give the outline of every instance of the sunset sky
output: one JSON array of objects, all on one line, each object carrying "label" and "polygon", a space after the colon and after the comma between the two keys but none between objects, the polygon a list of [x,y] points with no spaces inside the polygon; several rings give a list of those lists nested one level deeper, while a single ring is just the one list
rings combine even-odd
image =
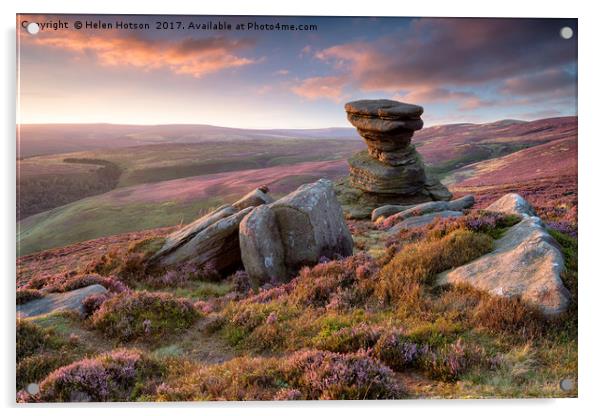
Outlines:
[{"label": "sunset sky", "polygon": [[[17,20],[19,63],[19,119],[21,123],[83,123],[158,124],[187,123],[249,128],[310,128],[348,126],[343,109],[344,102],[365,98],[390,98],[423,105],[425,125],[455,122],[484,122],[510,118],[526,120],[576,114],[577,58],[577,21],[573,19],[484,19],[386,18],[147,16],[21,16]],[[189,29],[155,30],[155,21],[206,23],[211,20],[239,24],[316,24],[317,31],[213,31]],[[74,21],[150,23],[151,30],[101,30],[73,28]],[[20,20],[40,22],[69,22],[69,29],[45,29],[31,36],[21,27]],[[560,28],[570,26],[576,34],[569,41],[560,37]]]}]

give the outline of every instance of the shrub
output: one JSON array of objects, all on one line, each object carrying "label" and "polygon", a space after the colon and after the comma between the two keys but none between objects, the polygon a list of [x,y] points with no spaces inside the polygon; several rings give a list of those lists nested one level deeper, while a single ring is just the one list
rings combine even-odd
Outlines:
[{"label": "shrub", "polygon": [[166,334],[178,332],[189,327],[198,319],[199,315],[192,303],[185,299],[178,298],[166,293],[154,293],[143,291],[141,292],[123,292],[105,301],[97,311],[91,316],[91,322],[93,327],[102,331],[105,335],[126,341],[138,338],[143,338],[157,339]]},{"label": "shrub", "polygon": [[36,289],[20,289],[16,291],[16,304],[19,305],[29,302],[33,300],[42,298],[44,295],[42,292]]},{"label": "shrub", "polygon": [[417,359],[420,353],[420,347],[417,343],[410,341],[404,336],[402,332],[398,330],[394,330],[382,335],[374,347],[374,353],[377,358],[391,368],[395,370],[400,371],[415,365]]},{"label": "shrub", "polygon": [[431,283],[436,274],[446,270],[466,263],[492,250],[492,240],[489,236],[462,229],[456,229],[442,238],[422,241],[407,245],[386,265],[381,269],[377,291],[380,298],[386,302],[397,301],[407,295],[407,288],[412,293],[417,292],[414,284]]},{"label": "shrub", "polygon": [[17,389],[25,388],[29,383],[38,383],[44,379],[49,373],[56,369],[69,363],[70,361],[70,357],[62,353],[52,352],[43,352],[28,356],[24,358],[17,364],[16,371],[16,375]]},{"label": "shrub", "polygon": [[473,322],[475,325],[484,327],[496,333],[516,334],[528,338],[534,338],[541,334],[545,325],[545,321],[540,312],[529,305],[527,305],[518,298],[511,298],[495,296],[485,296],[481,301],[474,311]]},{"label": "shrub", "polygon": [[162,367],[155,361],[150,359],[137,350],[119,349],[93,358],[81,360],[56,370],[46,377],[40,384],[40,400],[57,402],[80,401],[119,401],[134,400],[143,394],[151,391],[155,383],[156,378],[161,375]]},{"label": "shrub", "polygon": [[97,294],[92,294],[88,296],[82,301],[82,305],[84,317],[88,318],[97,311],[100,307],[110,296],[105,293],[95,293]]},{"label": "shrub", "polygon": [[363,352],[352,354],[339,354],[326,351],[311,350],[295,352],[288,358],[239,357],[222,364],[201,368],[190,376],[184,376],[176,380],[170,385],[161,385],[157,391],[159,400],[267,400],[356,399],[393,399],[402,397],[403,392],[398,382],[394,379],[392,371]]},{"label": "shrub", "polygon": [[127,290],[127,286],[120,281],[113,277],[105,277],[98,274],[85,274],[83,275],[77,275],[70,278],[61,284],[56,290],[60,292],[65,292],[74,290],[96,284],[98,284],[104,287],[108,290],[117,293]]},{"label": "shrub", "polygon": [[321,333],[314,337],[313,342],[314,347],[318,349],[341,353],[354,352],[360,350],[366,350],[374,346],[379,339],[383,330],[378,326],[372,326],[365,323],[361,323],[352,327],[344,327],[332,333]]},{"label": "shrub", "polygon": [[45,348],[56,348],[60,346],[60,341],[56,338],[52,332],[44,329],[38,325],[23,319],[18,319],[16,326],[16,356],[17,362],[40,351]]}]

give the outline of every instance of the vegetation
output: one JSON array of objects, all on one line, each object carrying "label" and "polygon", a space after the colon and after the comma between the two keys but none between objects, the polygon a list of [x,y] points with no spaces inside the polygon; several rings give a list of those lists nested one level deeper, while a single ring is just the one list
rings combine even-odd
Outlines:
[{"label": "vegetation", "polygon": [[136,292],[127,291],[116,295],[105,301],[90,318],[92,327],[103,332],[106,336],[124,341],[139,339],[157,340],[164,336],[180,332],[188,328],[199,318],[199,314],[190,302],[184,299],[180,299],[165,293],[153,293],[144,291]]}]

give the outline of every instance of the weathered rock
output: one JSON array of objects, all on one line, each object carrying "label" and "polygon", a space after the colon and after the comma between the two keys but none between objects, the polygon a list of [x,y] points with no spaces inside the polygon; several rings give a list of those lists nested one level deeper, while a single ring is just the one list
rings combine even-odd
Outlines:
[{"label": "weathered rock", "polygon": [[238,210],[241,210],[248,207],[254,207],[259,206],[264,204],[268,204],[274,201],[272,197],[266,192],[261,188],[257,188],[247,194],[242,198],[231,205]]},{"label": "weathered rock", "polygon": [[164,266],[174,266],[181,262],[192,262],[200,266],[210,261],[216,266],[217,271],[228,270],[240,264],[240,256],[238,252],[238,226],[244,215],[239,214],[248,209],[274,201],[267,193],[267,187],[263,186],[252,191],[231,205],[224,205],[209,213],[168,236],[163,246],[150,258],[149,263]]},{"label": "weathered rock", "polygon": [[267,204],[256,208],[241,221],[239,232],[241,255],[245,270],[257,287],[264,283],[276,284],[286,279],[287,271],[284,260],[285,252],[274,211]]},{"label": "weathered rock", "polygon": [[371,220],[374,222],[384,219],[393,215],[400,212],[413,208],[415,204],[413,205],[384,205],[373,210],[371,216]]},{"label": "weathered rock", "polygon": [[535,212],[532,206],[523,198],[519,195],[515,193],[509,193],[500,198],[486,208],[486,210],[490,211],[494,211],[521,216],[534,216]]},{"label": "weathered rock", "polygon": [[88,295],[106,293],[107,289],[98,284],[95,284],[75,290],[62,293],[51,293],[46,295],[42,298],[33,300],[21,305],[17,305],[17,316],[26,317],[31,317],[45,314],[57,311],[74,311],[79,313],[83,312],[82,302]]},{"label": "weathered rock", "polygon": [[209,263],[219,272],[232,270],[241,264],[238,234],[239,225],[243,218],[253,210],[253,207],[249,207],[219,220],[213,223],[196,234],[188,241],[171,252],[166,254],[159,259],[160,264],[165,267],[173,266],[185,263],[190,263],[200,266]]},{"label": "weathered rock", "polygon": [[404,229],[411,229],[425,226],[434,222],[438,218],[447,218],[460,217],[463,215],[462,212],[445,210],[444,211],[432,212],[428,214],[406,218],[406,219],[398,223],[387,231],[391,234],[394,234]]},{"label": "weathered rock", "polygon": [[420,203],[429,202],[433,200],[432,196],[423,190],[413,195],[385,194],[372,193],[353,187],[350,183],[350,179],[348,176],[335,181],[335,192],[347,219],[369,219],[373,210],[384,205],[414,205]]},{"label": "weathered rock", "polygon": [[348,218],[362,219],[368,217],[372,210],[384,204],[394,204],[407,205],[415,203],[451,199],[451,193],[435,178],[427,176],[419,154],[411,143],[413,133],[423,127],[423,122],[420,117],[423,111],[422,107],[390,100],[360,100],[345,104],[348,119],[368,145],[368,150],[353,155],[348,161],[350,168],[349,187],[359,189],[363,195],[357,195],[341,186],[337,186],[337,194]]},{"label": "weathered rock", "polygon": [[417,205],[411,208],[397,213],[387,218],[383,222],[383,226],[387,227],[391,227],[408,218],[422,215],[435,212],[450,211],[461,211],[471,207],[475,202],[474,196],[470,195],[467,195],[452,201],[439,201],[429,202]]},{"label": "weathered rock", "polygon": [[187,243],[199,233],[215,223],[236,213],[237,209],[230,205],[224,205],[198,219],[184,227],[174,232],[165,238],[166,240],[162,247],[152,256],[151,261],[161,258]]},{"label": "weathered rock", "polygon": [[564,268],[564,260],[556,242],[546,231],[539,217],[525,217],[522,221],[509,229],[504,236],[494,242],[494,251],[467,264],[438,275],[438,283],[467,284],[496,295],[511,297],[516,296],[529,303],[538,307],[544,314],[555,315],[565,311],[569,302],[570,294],[563,284],[560,275]]},{"label": "weathered rock", "polygon": [[[254,281],[258,283],[280,282],[288,280],[303,266],[316,264],[321,257],[350,256],[353,250],[353,240],[344,220],[342,210],[338,202],[331,182],[323,178],[314,183],[303,185],[295,191],[271,204],[255,209],[253,214],[243,223],[240,234],[242,259],[246,270]],[[283,265],[286,271],[284,275],[281,270]],[[274,241],[263,241],[271,238]]]},{"label": "weathered rock", "polygon": [[408,195],[412,195],[417,193],[424,189],[426,178],[423,164],[417,156],[411,164],[396,166],[390,166],[382,163],[369,156],[368,151],[362,151],[352,156],[348,161],[350,168],[350,181],[352,185],[366,192],[385,194]]}]

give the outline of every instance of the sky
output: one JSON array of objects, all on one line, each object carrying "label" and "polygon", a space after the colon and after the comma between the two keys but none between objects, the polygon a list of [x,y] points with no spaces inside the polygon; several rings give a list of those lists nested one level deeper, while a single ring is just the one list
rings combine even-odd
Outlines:
[{"label": "sky", "polygon": [[[62,15],[18,15],[17,19],[18,83],[18,123],[202,124],[246,128],[304,128],[349,127],[343,107],[346,102],[361,99],[388,98],[423,106],[425,125],[466,122],[480,123],[506,119],[528,120],[577,114],[577,19],[561,19],[304,17]],[[43,29],[33,36],[24,29],[24,22],[40,23]],[[230,24],[230,29],[214,30],[202,29],[209,22]],[[570,40],[562,38],[559,31],[568,25],[575,34]],[[85,28],[86,22],[112,23],[110,28]],[[119,28],[116,23],[139,24],[142,28]],[[302,25],[303,30],[283,30],[283,26]],[[82,22],[84,28],[76,29],[75,22]],[[264,25],[278,25],[272,31]],[[64,28],[55,28],[60,21]]]}]

